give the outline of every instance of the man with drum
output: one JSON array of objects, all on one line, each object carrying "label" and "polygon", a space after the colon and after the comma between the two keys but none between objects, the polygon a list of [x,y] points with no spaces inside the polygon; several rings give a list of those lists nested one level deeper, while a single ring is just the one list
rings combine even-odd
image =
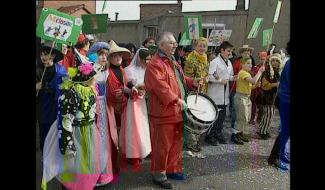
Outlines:
[{"label": "man with drum", "polygon": [[184,180],[185,176],[183,172],[183,157],[182,153],[183,149],[183,129],[184,125],[183,120],[183,110],[185,110],[187,106],[184,100],[187,88],[192,89],[198,86],[199,80],[202,84],[202,80],[190,78],[185,76],[180,64],[176,62],[174,56],[173,56],[178,45],[175,38],[171,32],[163,32],[158,41],[158,50],[151,60],[147,67],[145,74],[145,84],[147,92],[149,96],[149,103],[148,110],[150,118],[151,136],[152,149],[151,166],[152,179],[155,184],[157,184],[166,189],[172,189],[172,184],[166,179],[169,178],[179,180]]},{"label": "man with drum", "polygon": [[234,81],[237,77],[233,75],[233,68],[231,62],[229,61],[229,57],[232,53],[233,45],[228,42],[229,41],[224,41],[220,46],[221,52],[215,59],[211,61],[209,69],[209,80],[210,84],[208,86],[208,95],[215,103],[220,110],[218,116],[217,120],[210,129],[207,133],[206,140],[209,144],[216,146],[218,143],[223,144],[228,144],[223,134],[223,124],[225,119],[227,106],[229,103],[229,81]]}]

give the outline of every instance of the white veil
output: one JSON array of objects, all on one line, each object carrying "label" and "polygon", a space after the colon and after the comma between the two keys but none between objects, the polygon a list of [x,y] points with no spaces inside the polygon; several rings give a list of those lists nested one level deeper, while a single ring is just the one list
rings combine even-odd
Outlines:
[{"label": "white veil", "polygon": [[131,61],[130,65],[124,69],[127,75],[129,81],[133,81],[133,84],[136,86],[141,84],[145,82],[144,81],[145,68],[144,68],[140,65],[140,61],[139,52],[141,50],[148,50],[150,49],[146,48],[140,47],[142,48],[139,48]]}]

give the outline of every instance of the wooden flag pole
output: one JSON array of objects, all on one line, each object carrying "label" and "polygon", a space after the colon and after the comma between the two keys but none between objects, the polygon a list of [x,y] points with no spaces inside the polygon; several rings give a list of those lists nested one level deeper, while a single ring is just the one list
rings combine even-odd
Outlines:
[{"label": "wooden flag pole", "polygon": [[[53,42],[52,41],[52,45],[48,56],[49,56],[49,60],[51,56],[51,54],[52,52],[56,42],[56,39],[58,35],[58,33],[53,34],[55,35],[55,38]],[[40,81],[41,85],[44,77],[44,75],[46,71],[47,65],[46,65],[42,74],[42,76]],[[38,89],[37,92],[36,97],[38,97],[39,91],[41,89]]]}]

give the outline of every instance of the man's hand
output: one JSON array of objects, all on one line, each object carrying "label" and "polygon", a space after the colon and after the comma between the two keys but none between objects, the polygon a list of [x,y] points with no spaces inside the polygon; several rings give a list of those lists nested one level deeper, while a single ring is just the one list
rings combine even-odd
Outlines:
[{"label": "man's hand", "polygon": [[185,101],[183,99],[179,99],[177,100],[177,104],[180,108],[180,111],[185,110],[187,109],[187,105]]},{"label": "man's hand", "polygon": [[233,81],[237,81],[238,79],[238,75],[234,75],[233,77]]},{"label": "man's hand", "polygon": [[198,87],[200,84],[202,87],[204,78],[195,78],[193,84],[193,86]]},{"label": "man's hand", "polygon": [[228,83],[228,80],[226,79],[224,79],[220,82],[225,85]]}]

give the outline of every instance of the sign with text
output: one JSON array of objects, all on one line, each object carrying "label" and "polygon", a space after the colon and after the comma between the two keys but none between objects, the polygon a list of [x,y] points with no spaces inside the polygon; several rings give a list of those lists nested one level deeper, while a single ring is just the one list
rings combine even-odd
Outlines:
[{"label": "sign with text", "polygon": [[232,31],[233,30],[212,30],[208,39],[209,46],[218,46],[224,41],[229,41]]},{"label": "sign with text", "polygon": [[53,9],[47,8],[43,8],[37,27],[36,31],[36,35],[41,38],[47,40],[53,41],[55,40],[59,43],[75,45],[80,34],[82,26],[82,19],[63,13]]}]

